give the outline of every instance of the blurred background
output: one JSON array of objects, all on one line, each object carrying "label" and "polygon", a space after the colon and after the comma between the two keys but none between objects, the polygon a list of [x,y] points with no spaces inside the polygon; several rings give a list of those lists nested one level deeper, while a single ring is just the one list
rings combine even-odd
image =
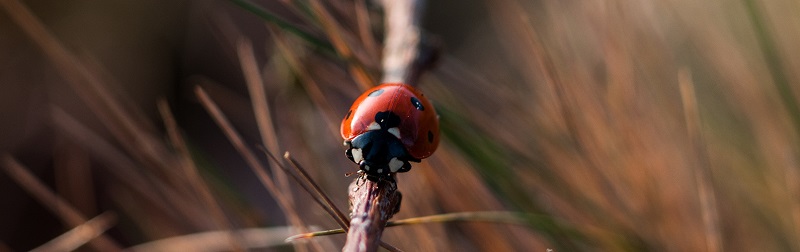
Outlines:
[{"label": "blurred background", "polygon": [[[423,76],[419,86],[433,101],[441,117],[442,143],[435,154],[397,178],[404,202],[394,219],[472,211],[509,211],[526,213],[524,221],[513,224],[493,222],[434,223],[387,228],[382,240],[406,251],[594,251],[800,251],[800,102],[800,47],[800,3],[786,0],[696,1],[430,1],[422,27],[443,46],[437,66]],[[258,250],[339,250],[345,235],[324,236],[292,247],[282,240],[301,231],[286,226],[332,229],[339,227],[307,194],[256,149],[261,145],[279,156],[288,150],[341,209],[347,212],[347,173],[358,169],[343,154],[338,127],[352,101],[363,91],[365,80],[378,80],[383,26],[381,7],[373,1],[252,1],[260,10],[242,1],[104,1],[0,0],[0,138],[0,251],[30,251],[92,218],[109,230],[78,250],[91,251],[127,248],[168,238],[216,230],[262,230],[255,238],[215,235],[190,240],[211,250],[254,248]],[[276,190],[271,193],[197,99],[196,86],[203,87],[264,166]],[[145,250],[198,250],[170,240]],[[342,40],[352,55],[331,44]],[[264,85],[262,90],[247,86],[247,79]]]}]

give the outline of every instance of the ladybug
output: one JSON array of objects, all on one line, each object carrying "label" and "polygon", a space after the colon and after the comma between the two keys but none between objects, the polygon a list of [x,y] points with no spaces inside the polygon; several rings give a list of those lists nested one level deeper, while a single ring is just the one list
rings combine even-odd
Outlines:
[{"label": "ladybug", "polygon": [[385,83],[365,91],[354,103],[343,120],[341,126],[341,134],[344,140],[344,145],[349,148],[344,152],[350,160],[359,165],[359,169],[372,181],[378,181],[384,179],[391,179],[392,174],[399,172],[408,172],[412,165],[408,162],[419,162],[423,159],[428,157],[436,150],[439,140],[439,127],[438,116],[434,108],[427,98],[419,91],[410,85],[399,83]]}]

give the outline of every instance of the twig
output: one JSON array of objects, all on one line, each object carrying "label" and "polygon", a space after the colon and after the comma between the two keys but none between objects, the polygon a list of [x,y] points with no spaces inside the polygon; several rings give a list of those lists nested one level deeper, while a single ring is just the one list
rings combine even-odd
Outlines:
[{"label": "twig", "polygon": [[[284,154],[284,159],[290,163],[297,173],[298,174],[293,173],[283,166],[276,157],[267,150],[261,148],[265,155],[274,161],[281,169],[292,177],[307,192],[311,195],[313,200],[325,210],[337,223],[341,228],[338,233],[343,233],[350,229],[347,217],[334,205],[332,200],[319,188],[317,183],[314,182],[305,170],[296,160],[292,158],[288,151]],[[381,241],[379,245],[390,251],[401,251],[390,244]],[[286,239],[286,243],[292,241],[291,237]]]},{"label": "twig", "polygon": [[359,176],[349,187],[349,198],[351,206],[351,220],[346,243],[342,251],[377,251],[381,236],[387,222],[399,209],[400,203],[402,198],[394,179],[384,180],[377,182],[366,179],[366,176]]},{"label": "twig", "polygon": [[[386,33],[383,60],[383,82],[400,82],[412,85],[416,84],[422,70],[429,62],[421,57],[420,48],[420,33],[419,24],[424,0],[383,0],[386,17]],[[348,191],[351,210],[351,220],[346,243],[342,251],[377,251],[381,236],[387,222],[399,209],[402,197],[397,188],[395,175],[390,175],[393,177],[377,182],[368,180],[363,176],[356,178],[351,184]]]},{"label": "twig", "polygon": [[[344,230],[348,230],[350,228],[347,224],[347,217],[334,205],[332,200],[322,190],[317,184],[312,181],[309,175],[296,160],[292,158],[289,152],[284,153],[284,159],[291,164],[291,166],[295,169],[302,179],[295,177],[298,183],[302,186],[313,196],[314,193],[316,193],[316,198],[321,198],[324,202],[323,208],[330,209],[332,217],[340,224]],[[308,189],[307,185],[312,186]],[[286,172],[289,173],[288,169]]]},{"label": "twig", "polygon": [[416,86],[422,71],[432,65],[438,54],[437,45],[426,43],[431,41],[425,41],[419,26],[423,10],[425,0],[402,0],[398,1],[388,0],[383,1],[386,17],[386,36],[384,40],[384,44],[382,64],[383,76],[382,82],[400,82]]}]

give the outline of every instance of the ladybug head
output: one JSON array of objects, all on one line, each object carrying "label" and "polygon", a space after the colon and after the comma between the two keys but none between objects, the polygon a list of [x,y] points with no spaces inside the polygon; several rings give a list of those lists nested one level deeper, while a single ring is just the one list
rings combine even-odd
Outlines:
[{"label": "ladybug head", "polygon": [[376,113],[375,120],[368,127],[368,131],[345,143],[350,146],[346,152],[346,156],[355,163],[368,175],[368,179],[375,180],[388,177],[392,173],[409,171],[411,167],[409,161],[419,162],[420,160],[414,158],[409,155],[405,147],[399,138],[399,133],[400,117],[389,111]]}]

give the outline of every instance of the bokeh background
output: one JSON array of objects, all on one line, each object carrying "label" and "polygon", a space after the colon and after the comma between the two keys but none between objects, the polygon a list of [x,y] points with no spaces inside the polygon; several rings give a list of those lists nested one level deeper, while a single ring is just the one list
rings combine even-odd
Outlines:
[{"label": "bokeh background", "polygon": [[[527,218],[517,223],[481,222],[435,223],[387,228],[382,240],[406,251],[594,251],[800,251],[800,103],[800,46],[800,4],[789,0],[691,1],[450,1],[430,1],[422,27],[442,46],[437,66],[423,76],[419,86],[433,100],[440,115],[443,141],[435,154],[398,178],[403,207],[393,219],[472,211],[508,211],[526,213]],[[260,16],[237,1],[167,1],[29,0],[1,0],[0,23],[0,143],[3,171],[0,175],[0,251],[27,251],[54,239],[85,220],[106,213],[115,214],[103,236],[78,250],[91,251],[130,247],[167,238],[215,230],[277,230],[260,236],[264,244],[218,235],[192,241],[221,244],[226,251],[256,246],[258,250],[338,250],[344,242],[344,235],[326,236],[292,247],[281,240],[300,231],[281,228],[298,224],[316,230],[337,228],[335,222],[304,191],[258,152],[259,145],[279,155],[288,150],[341,209],[347,209],[346,189],[356,166],[343,156],[338,122],[362,90],[357,73],[379,80],[382,13],[378,3],[370,1],[253,1],[267,13]],[[264,166],[285,202],[280,205],[202,106],[194,91],[198,85],[210,95]],[[184,141],[176,141],[157,106],[160,101],[170,109]],[[38,181],[64,201],[58,207],[30,192]],[[266,104],[247,85],[247,77],[261,76]],[[333,38],[341,39],[355,54],[349,58],[329,45]],[[36,180],[19,180],[12,164],[33,174]],[[65,214],[70,207],[83,217]]]}]

